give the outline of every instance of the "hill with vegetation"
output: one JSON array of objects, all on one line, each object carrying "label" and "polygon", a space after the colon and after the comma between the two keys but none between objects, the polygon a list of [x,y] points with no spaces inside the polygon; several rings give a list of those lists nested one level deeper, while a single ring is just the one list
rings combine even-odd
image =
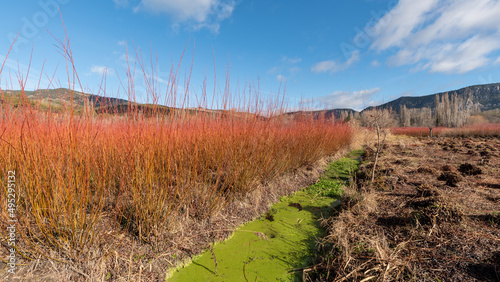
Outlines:
[{"label": "hill with vegetation", "polygon": [[[161,115],[174,114],[186,114],[191,115],[195,114],[216,115],[229,115],[241,117],[254,114],[232,110],[217,109],[213,110],[199,107],[195,108],[184,108],[184,109],[155,104],[145,103],[139,103],[123,99],[96,95],[72,90],[65,88],[59,88],[57,89],[48,89],[32,91],[10,90],[4,90],[0,91],[0,104],[7,104],[16,108],[24,103],[38,106],[43,110],[49,110],[57,112],[73,108],[75,112],[83,112],[87,109],[98,114],[126,115],[135,112],[148,116],[153,115],[157,113]],[[263,116],[258,118],[265,119]],[[23,98],[25,96],[25,103]]]},{"label": "hill with vegetation", "polygon": [[128,100],[116,98],[107,97],[75,91],[65,88],[59,88],[55,89],[48,89],[31,91],[13,90],[4,90],[0,92],[0,100],[3,103],[8,103],[16,107],[23,103],[23,95],[25,95],[28,103],[34,104],[38,104],[43,108],[57,110],[67,107],[73,106],[75,110],[81,110],[87,105],[91,105],[96,108],[115,106],[128,104]]},{"label": "hill with vegetation", "polygon": [[321,117],[321,118],[343,120],[349,117],[349,116],[354,117],[355,117],[359,116],[359,112],[355,110],[347,108],[343,109],[334,109],[326,110],[306,111],[306,110],[290,112],[285,113],[285,115],[290,117],[307,116],[312,116],[317,119]]},{"label": "hill with vegetation", "polygon": [[[284,115],[289,118],[308,117],[342,120],[359,119],[362,113],[374,110],[392,110],[393,117],[403,125],[420,124],[423,119],[430,120],[430,118],[421,115],[437,115],[440,110],[444,115],[446,111],[465,112],[469,115],[480,116],[491,122],[500,122],[500,83],[476,85],[455,90],[422,96],[414,97],[405,96],[375,107],[369,107],[360,112],[348,108],[317,111],[299,111],[289,112]],[[77,111],[82,112],[87,106],[99,114],[105,113],[112,114],[124,114],[130,112],[130,107],[137,111],[145,114],[157,112],[164,114],[179,113],[186,113],[191,114],[200,112],[211,115],[215,114],[236,113],[235,111],[223,110],[214,110],[202,108],[193,108],[181,109],[159,105],[135,103],[125,99],[107,97],[70,90],[65,88],[30,91],[12,90],[5,90],[0,93],[0,104],[7,103],[16,107],[23,101],[22,96],[24,92],[28,103],[37,104],[43,109],[50,109],[56,111],[72,107]],[[238,113],[238,115],[248,115],[249,113]]]},{"label": "hill with vegetation", "polygon": [[422,96],[414,97],[405,96],[375,107],[368,107],[360,112],[350,109],[332,109],[320,111],[297,111],[287,113],[288,116],[299,116],[312,115],[317,118],[322,117],[329,118],[333,117],[338,120],[359,119],[365,113],[371,112],[375,110],[389,111],[396,124],[403,126],[421,125],[426,126],[432,123],[441,123],[441,125],[453,127],[463,125],[469,117],[474,116],[480,120],[492,122],[500,122],[500,83],[493,84],[475,85],[455,90]]},{"label": "hill with vegetation", "polygon": [[[493,83],[495,84],[476,85],[463,88],[456,90],[427,95],[423,96],[413,97],[404,96],[376,107],[379,109],[388,109],[390,108],[398,113],[403,106],[409,109],[436,108],[436,97],[442,97],[446,95],[451,96],[456,95],[458,99],[466,100],[470,99],[471,102],[478,106],[478,107],[481,112],[488,111],[500,108],[500,83]],[[365,110],[373,109],[375,107],[370,107]]]}]

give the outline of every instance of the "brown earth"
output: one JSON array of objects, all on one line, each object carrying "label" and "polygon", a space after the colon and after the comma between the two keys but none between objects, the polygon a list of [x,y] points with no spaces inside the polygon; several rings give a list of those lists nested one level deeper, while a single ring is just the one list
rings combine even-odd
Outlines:
[{"label": "brown earth", "polygon": [[419,139],[391,138],[387,143],[378,163],[374,183],[370,183],[373,164],[373,156],[366,160],[357,173],[357,184],[347,188],[344,198],[350,204],[326,221],[330,234],[323,242],[317,266],[303,276],[310,281],[455,281],[500,281],[500,138],[425,138]]}]

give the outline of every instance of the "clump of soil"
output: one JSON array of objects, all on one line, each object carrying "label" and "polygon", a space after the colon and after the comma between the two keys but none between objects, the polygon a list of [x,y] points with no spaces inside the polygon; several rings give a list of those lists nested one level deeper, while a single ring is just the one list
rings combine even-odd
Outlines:
[{"label": "clump of soil", "polygon": [[375,154],[375,150],[370,147],[367,147],[366,149],[365,147],[364,158],[372,158]]},{"label": "clump of soil", "polygon": [[356,180],[360,183],[370,180],[371,178],[372,171],[373,167],[373,163],[368,163],[370,164],[364,164],[360,165],[357,172],[356,173]]},{"label": "clump of soil", "polygon": [[449,165],[443,165],[441,168],[441,170],[445,172],[448,171],[454,171],[455,169],[455,168]]},{"label": "clump of soil", "polygon": [[484,223],[492,226],[496,226],[500,227],[500,214],[497,212],[492,214],[488,214],[476,215],[470,216],[471,219],[473,219],[484,222]]},{"label": "clump of soil", "polygon": [[387,175],[391,175],[394,171],[394,169],[392,168],[386,168],[379,170],[380,174]]},{"label": "clump of soil", "polygon": [[461,179],[459,175],[456,173],[452,171],[446,171],[442,173],[437,179],[441,181],[446,181],[446,185],[453,187],[457,187],[458,181],[459,183]]},{"label": "clump of soil", "polygon": [[472,156],[479,156],[480,154],[473,150],[470,150],[466,153]]},{"label": "clump of soil", "polygon": [[468,140],[465,141],[463,146],[469,149],[470,149],[474,148],[473,144]]},{"label": "clump of soil", "polygon": [[458,170],[459,171],[465,176],[470,175],[477,175],[482,174],[482,170],[480,168],[473,165],[469,163],[464,163],[466,164],[461,164]]},{"label": "clump of soil", "polygon": [[422,173],[433,174],[434,172],[434,170],[430,168],[426,167],[420,167],[415,171],[418,173]]},{"label": "clump of soil", "polygon": [[423,225],[435,225],[436,223],[449,222],[458,222],[463,219],[463,214],[459,208],[447,202],[440,197],[432,196],[425,198],[411,200],[406,204],[414,209],[411,213],[412,216],[417,223]]},{"label": "clump of soil", "polygon": [[488,222],[493,225],[495,225],[495,224],[499,226],[500,226],[500,213],[496,212],[498,213],[494,213],[488,216]]},{"label": "clump of soil", "polygon": [[427,184],[423,184],[416,188],[417,191],[416,196],[419,197],[428,197],[439,196],[440,194],[436,188]]},{"label": "clump of soil", "polygon": [[394,161],[393,164],[398,165],[406,165],[410,164],[410,161],[407,159],[398,159]]}]

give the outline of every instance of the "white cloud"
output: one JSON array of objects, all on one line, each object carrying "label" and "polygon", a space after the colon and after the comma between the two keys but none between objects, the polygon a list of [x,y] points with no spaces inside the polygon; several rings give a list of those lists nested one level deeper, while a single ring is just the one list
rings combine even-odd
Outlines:
[{"label": "white cloud", "polygon": [[492,57],[493,53],[500,50],[500,0],[424,0],[418,1],[400,0],[396,7],[379,20],[372,29],[374,33],[374,38],[371,48],[379,51],[394,48],[396,52],[388,61],[395,65],[415,65],[414,70],[427,70],[432,72],[453,73],[465,73],[495,62],[496,56]]},{"label": "white cloud", "polygon": [[311,68],[311,71],[318,73],[331,72],[333,73],[341,69],[339,68],[338,64],[335,61],[327,60],[328,61],[323,61],[316,64]]},{"label": "white cloud", "polygon": [[462,39],[477,34],[482,34],[492,32],[498,32],[499,28],[500,20],[498,16],[500,13],[500,4],[498,0],[492,0],[458,1],[445,1],[445,5],[435,21],[430,23],[424,28],[415,33],[415,44],[428,44],[437,39]]},{"label": "white cloud", "polygon": [[338,63],[332,60],[328,60],[320,62],[314,65],[311,69],[311,71],[318,73],[323,73],[327,72],[334,73],[348,68],[353,64],[359,61],[360,59],[359,51],[355,50],[357,51],[352,52],[351,56],[350,57],[346,62],[342,63]]},{"label": "white cloud", "polygon": [[124,40],[121,41],[120,42],[119,40],[118,45],[122,46],[126,46],[127,44],[128,43]]},{"label": "white cloud", "polygon": [[179,23],[188,22],[192,22],[195,29],[207,28],[215,32],[218,32],[221,22],[231,16],[237,3],[232,0],[192,0],[188,1],[182,0],[142,0],[139,6],[134,9],[135,11],[144,10],[156,13],[167,13],[175,19],[173,25],[178,27]]},{"label": "white cloud", "polygon": [[491,60],[486,56],[491,53],[491,52],[500,48],[500,40],[496,38],[483,37],[479,36],[475,36],[462,43],[448,46],[453,49],[447,54],[443,52],[433,55],[434,59],[429,64],[430,71],[435,72],[441,72],[450,73],[454,72],[459,73],[465,73],[488,64]]},{"label": "white cloud", "polygon": [[275,73],[279,72],[280,68],[278,66],[274,66],[268,70],[267,73],[270,74],[277,74]]},{"label": "white cloud", "polygon": [[302,58],[297,57],[291,58],[290,58],[286,56],[282,56],[282,61],[289,64],[296,64],[302,61]]},{"label": "white cloud", "polygon": [[[166,80],[161,77],[160,78],[160,74],[156,74],[152,75],[151,74],[147,74],[146,76],[150,81],[151,79],[163,84],[167,84],[169,81]],[[162,74],[165,75],[165,73]]]},{"label": "white cloud", "polygon": [[112,0],[117,7],[121,7],[122,8],[127,7],[129,3],[128,0]]},{"label": "white cloud", "polygon": [[280,74],[278,75],[277,75],[276,79],[280,82],[286,82],[287,78],[284,76]]},{"label": "white cloud", "polygon": [[122,54],[118,60],[123,63],[126,63],[127,61],[131,63],[132,65],[135,60],[136,60],[135,56],[128,54],[128,56],[126,53]]},{"label": "white cloud", "polygon": [[326,96],[322,96],[313,100],[310,99],[302,101],[305,103],[315,103],[318,108],[331,109],[347,108],[351,108],[356,110],[360,110],[366,106],[370,105],[374,102],[370,100],[373,96],[381,91],[381,89],[377,87],[372,89],[356,91],[336,91]]},{"label": "white cloud", "polygon": [[371,62],[371,65],[374,67],[379,67],[380,66],[380,62],[376,60],[375,60]]},{"label": "white cloud", "polygon": [[344,65],[346,68],[351,66],[353,64],[359,61],[360,59],[359,51],[357,50],[353,52],[352,52],[351,56],[348,60]]},{"label": "white cloud", "polygon": [[297,64],[301,62],[303,58],[295,57],[291,58],[286,56],[281,56],[281,61],[278,65],[274,66],[267,71],[267,73],[273,75],[273,76],[277,74],[277,80],[281,82],[282,81],[289,79],[287,78],[292,78],[298,73],[302,70],[301,69]]},{"label": "white cloud", "polygon": [[492,52],[500,48],[500,38],[488,37],[477,35],[468,39],[463,42],[441,43],[430,46],[421,46],[411,49],[407,48],[400,51],[390,59],[390,63],[396,65],[413,64],[417,64],[417,69],[422,70],[426,69],[432,72],[455,73],[464,73],[488,64],[491,60],[487,56]]},{"label": "white cloud", "polygon": [[403,40],[410,36],[416,27],[420,25],[424,21],[426,17],[436,6],[441,1],[437,0],[422,0],[418,1],[408,0],[400,0],[396,7],[379,20],[377,24],[373,28],[377,36],[372,46],[377,49],[382,50],[392,46],[399,46],[403,44]]},{"label": "white cloud", "polygon": [[288,69],[288,70],[292,76],[300,72],[301,70],[301,68],[297,66],[295,66]]},{"label": "white cloud", "polygon": [[91,72],[93,73],[102,74],[100,75],[106,74],[110,74],[113,70],[108,68],[104,66],[92,66],[91,68]]}]

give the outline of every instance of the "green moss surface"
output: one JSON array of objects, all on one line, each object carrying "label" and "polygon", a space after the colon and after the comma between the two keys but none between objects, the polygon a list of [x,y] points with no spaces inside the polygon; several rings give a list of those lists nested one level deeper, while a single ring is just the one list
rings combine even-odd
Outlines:
[{"label": "green moss surface", "polygon": [[344,158],[329,165],[327,170],[317,183],[288,197],[283,197],[280,202],[273,205],[268,213],[263,215],[259,218],[242,226],[227,240],[216,244],[213,248],[217,263],[217,273],[213,256],[210,250],[195,258],[188,266],[171,271],[169,281],[302,281],[302,269],[311,266],[317,238],[325,235],[324,230],[320,228],[318,220],[323,217],[328,217],[335,206],[341,203],[335,198],[340,195],[342,186],[356,168],[358,160],[350,158]]}]

